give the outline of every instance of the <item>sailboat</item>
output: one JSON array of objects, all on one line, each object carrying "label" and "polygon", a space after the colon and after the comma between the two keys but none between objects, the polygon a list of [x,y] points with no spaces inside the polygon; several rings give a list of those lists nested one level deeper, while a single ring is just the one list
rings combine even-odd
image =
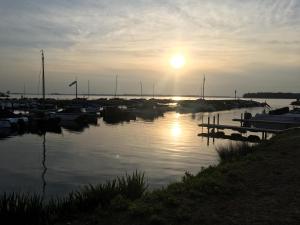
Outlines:
[{"label": "sailboat", "polygon": [[45,83],[45,79],[44,52],[45,51],[41,50],[42,68],[42,102],[41,107],[36,109],[29,112],[30,120],[32,124],[42,128],[53,127],[53,126],[57,127],[60,122],[60,118],[57,117],[55,112],[46,109],[50,107],[46,105]]}]

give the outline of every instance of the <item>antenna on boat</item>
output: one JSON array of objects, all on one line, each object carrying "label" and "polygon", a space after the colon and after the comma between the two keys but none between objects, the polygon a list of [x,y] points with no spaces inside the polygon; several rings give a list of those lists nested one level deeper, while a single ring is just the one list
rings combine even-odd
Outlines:
[{"label": "antenna on boat", "polygon": [[44,63],[44,52],[42,48],[41,52],[42,58],[42,89],[43,97],[43,101],[45,101],[45,78]]}]

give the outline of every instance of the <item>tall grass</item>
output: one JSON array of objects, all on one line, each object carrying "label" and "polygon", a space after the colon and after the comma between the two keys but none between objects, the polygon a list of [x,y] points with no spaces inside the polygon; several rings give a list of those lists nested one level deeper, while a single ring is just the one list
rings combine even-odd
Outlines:
[{"label": "tall grass", "polygon": [[60,219],[71,214],[91,211],[97,208],[100,208],[104,210],[108,209],[113,199],[117,196],[121,196],[125,199],[134,200],[141,197],[146,191],[148,186],[146,183],[144,173],[140,173],[136,171],[131,175],[126,174],[125,176],[114,179],[103,184],[95,185],[87,185],[83,187],[78,191],[72,192],[65,197],[59,198],[52,198],[48,201],[44,202],[42,196],[34,194],[34,195],[19,193],[12,193],[8,194],[4,193],[0,198],[0,220],[7,222],[3,224],[50,224],[56,219]]},{"label": "tall grass", "polygon": [[216,151],[217,151],[221,161],[228,161],[236,159],[246,155],[250,153],[254,150],[253,146],[246,142],[236,143],[231,142],[230,144],[222,146],[216,147]]}]

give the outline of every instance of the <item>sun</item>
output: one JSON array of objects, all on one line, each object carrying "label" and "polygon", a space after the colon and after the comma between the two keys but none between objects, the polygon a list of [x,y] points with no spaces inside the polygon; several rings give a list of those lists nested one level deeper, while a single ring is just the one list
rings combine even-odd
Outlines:
[{"label": "sun", "polygon": [[177,69],[182,69],[180,68],[184,67],[186,60],[185,62],[185,57],[181,54],[175,54],[177,55],[173,55],[170,60],[170,64],[172,68]]}]

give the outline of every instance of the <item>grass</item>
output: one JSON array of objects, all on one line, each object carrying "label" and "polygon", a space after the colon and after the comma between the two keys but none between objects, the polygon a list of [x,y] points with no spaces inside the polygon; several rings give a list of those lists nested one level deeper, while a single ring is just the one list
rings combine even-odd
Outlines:
[{"label": "grass", "polygon": [[217,147],[216,146],[216,150],[222,162],[223,161],[228,161],[240,158],[240,157],[248,155],[248,154],[253,152],[255,149],[253,143],[252,145],[247,142],[242,142],[234,143],[236,142],[231,142],[230,144]]},{"label": "grass", "polygon": [[111,207],[111,203],[116,204],[113,200],[120,198],[128,200],[134,200],[141,197],[146,191],[148,187],[146,183],[144,173],[140,173],[136,171],[132,175],[126,174],[125,176],[114,179],[103,184],[95,185],[96,186],[90,185],[85,186],[78,191],[72,192],[65,197],[61,198],[53,198],[46,202],[44,202],[42,197],[38,195],[32,195],[25,193],[9,193],[11,194],[4,193],[0,198],[0,216],[1,220],[11,224],[50,224],[58,218],[62,219],[67,218],[78,213],[88,212],[99,208],[105,210]]}]

